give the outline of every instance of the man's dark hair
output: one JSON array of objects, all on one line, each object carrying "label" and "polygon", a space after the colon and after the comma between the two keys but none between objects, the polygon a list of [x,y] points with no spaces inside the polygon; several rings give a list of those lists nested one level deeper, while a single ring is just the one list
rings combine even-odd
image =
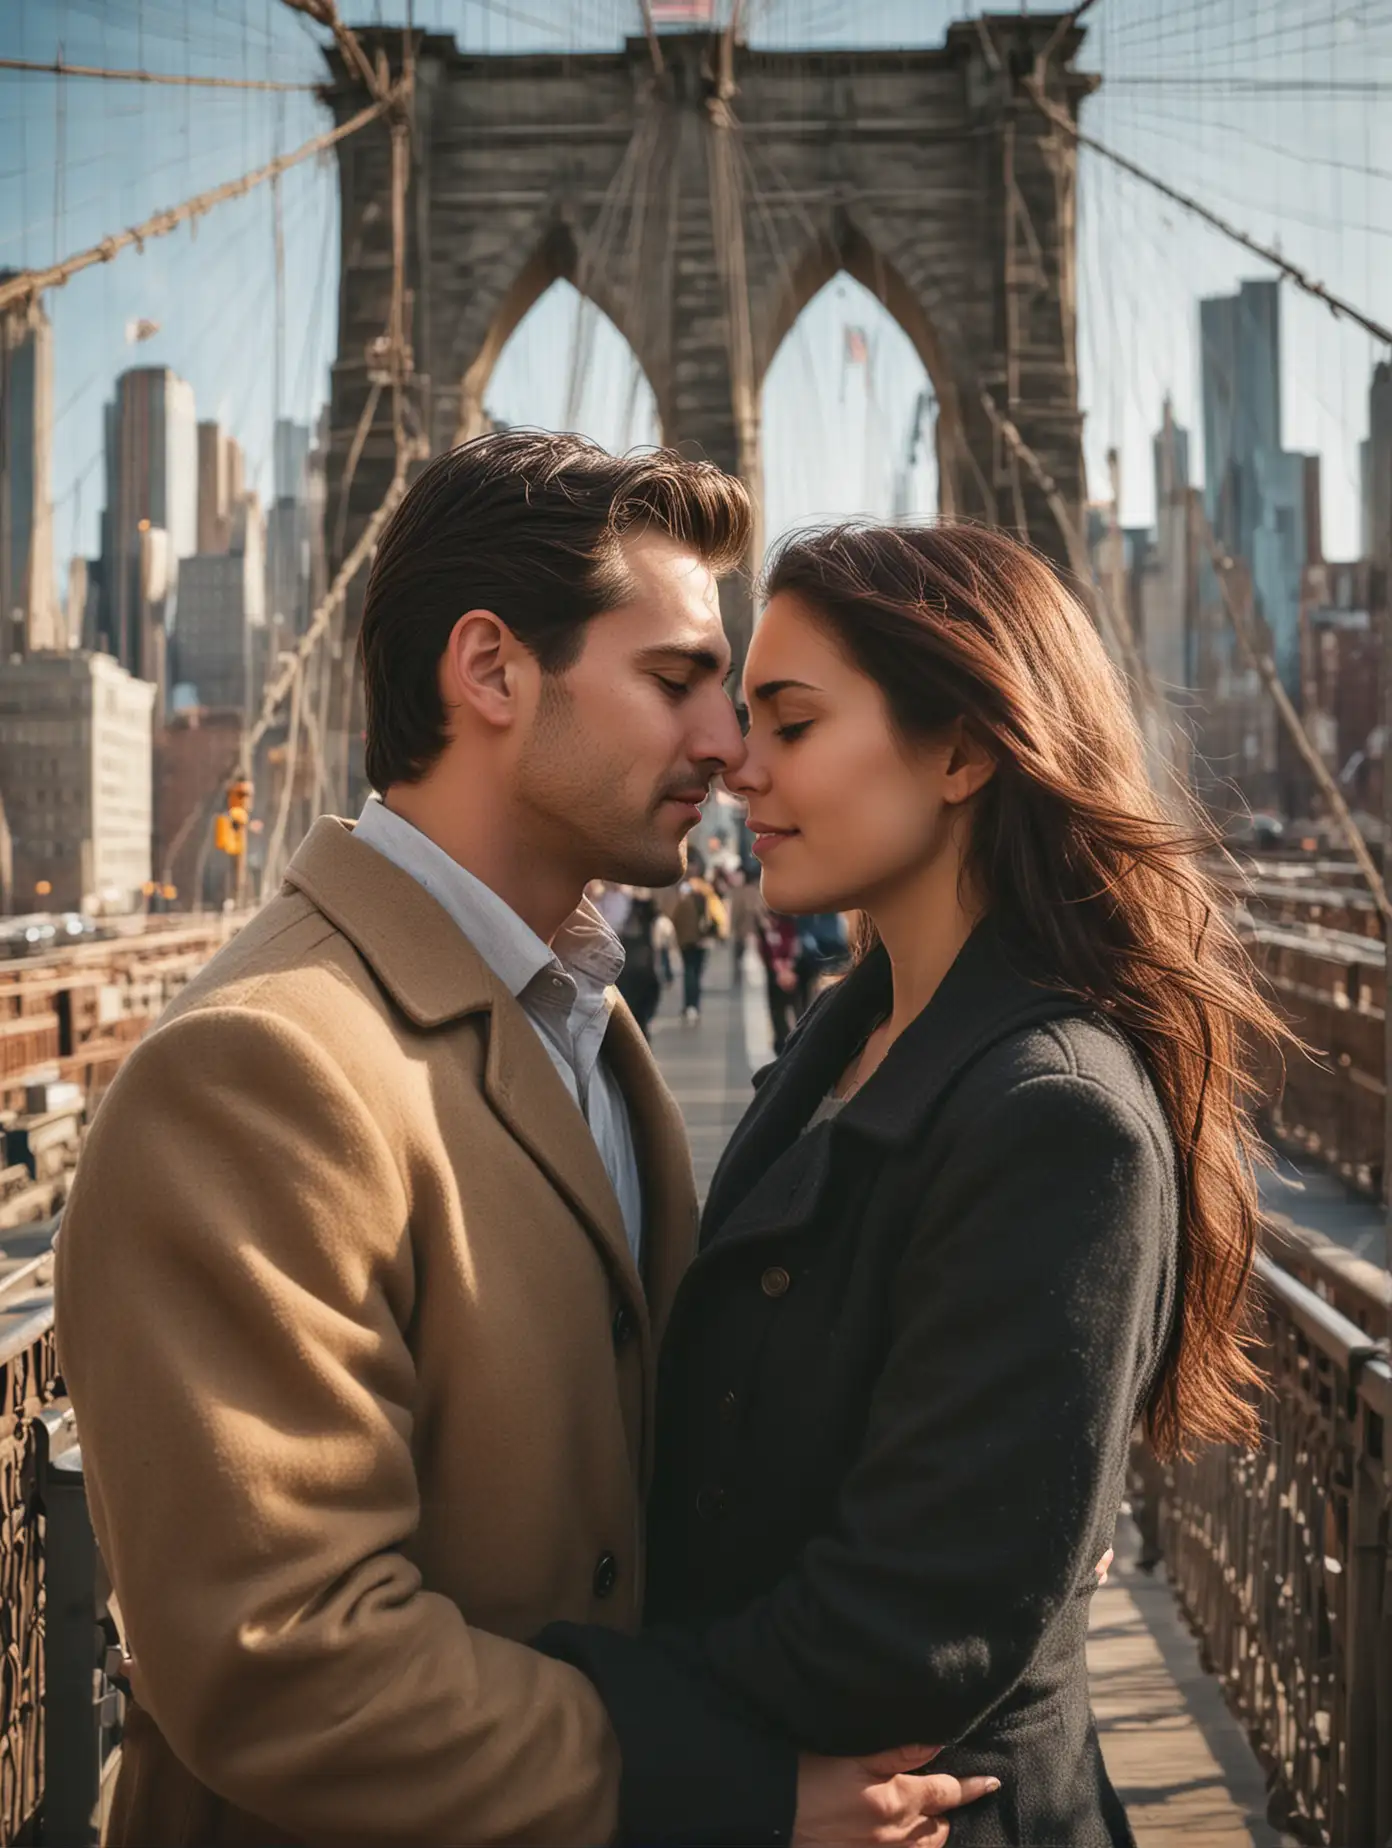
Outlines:
[{"label": "man's dark hair", "polygon": [[471,608],[489,609],[534,654],[546,673],[561,673],[579,657],[588,620],[627,601],[633,590],[620,543],[627,536],[655,530],[690,548],[715,572],[731,570],[746,561],[752,527],[749,499],[742,483],[710,463],[688,460],[665,448],[618,458],[578,436],[514,429],[479,437],[435,458],[415,481],[383,533],[368,582],[359,637],[366,709],[366,774],[374,789],[419,779],[446,746],[446,716],[438,685],[439,661],[458,618]]}]

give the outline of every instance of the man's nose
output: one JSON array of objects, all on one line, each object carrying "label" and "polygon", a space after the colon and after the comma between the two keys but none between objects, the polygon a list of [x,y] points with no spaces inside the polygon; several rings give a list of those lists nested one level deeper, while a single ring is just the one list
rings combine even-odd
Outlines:
[{"label": "man's nose", "polygon": [[713,716],[707,735],[697,742],[694,754],[699,761],[715,765],[715,773],[728,776],[742,765],[747,754],[747,748],[734,707],[722,690],[719,697],[719,705]]},{"label": "man's nose", "polygon": [[741,749],[739,761],[725,772],[725,783],[731,794],[748,799],[768,783],[758,759],[752,755],[747,738],[741,738]]}]

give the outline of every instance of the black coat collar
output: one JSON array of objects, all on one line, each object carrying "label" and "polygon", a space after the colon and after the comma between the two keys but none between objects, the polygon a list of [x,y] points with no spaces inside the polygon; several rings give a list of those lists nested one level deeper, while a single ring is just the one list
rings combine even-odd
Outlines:
[{"label": "black coat collar", "polygon": [[1011,953],[990,919],[976,928],[927,1006],[894,1044],[876,1071],[835,1119],[830,1133],[811,1136],[797,1160],[784,1160],[816,1106],[837,1081],[859,1045],[890,1005],[892,990],[889,957],[880,946],[806,1016],[776,1064],[768,1070],[715,1175],[706,1207],[702,1243],[777,1226],[790,1230],[810,1217],[829,1175],[832,1144],[849,1134],[888,1150],[910,1143],[920,1134],[948,1085],[991,1045],[1034,1021],[1086,1012],[1085,1003],[1024,974],[1022,958]]}]

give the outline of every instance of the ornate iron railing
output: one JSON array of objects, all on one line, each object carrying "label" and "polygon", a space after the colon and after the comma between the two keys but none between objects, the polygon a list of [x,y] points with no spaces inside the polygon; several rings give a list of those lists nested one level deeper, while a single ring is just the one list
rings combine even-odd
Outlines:
[{"label": "ornate iron railing", "polygon": [[21,1842],[32,1835],[43,1792],[44,1738],[43,1526],[39,1472],[47,1440],[42,1417],[61,1393],[54,1340],[51,1299],[18,1308],[0,1333],[0,1525],[0,1641],[3,1645],[3,1676],[0,1680],[0,1843]]},{"label": "ornate iron railing", "polygon": [[117,1684],[120,1654],[86,1506],[80,1447],[58,1369],[52,1294],[52,1243],[57,1221],[0,1233],[0,1543],[0,1639],[3,1643],[3,1673],[0,1677],[0,1847],[40,1841],[48,1848],[80,1848],[97,1842],[124,1712]]},{"label": "ornate iron railing", "polygon": [[1183,1606],[1200,1639],[1206,1665],[1217,1675],[1269,1776],[1272,1820],[1306,1842],[1353,1848],[1392,1841],[1392,1457],[1392,1376],[1385,1347],[1264,1256],[1258,1260],[1266,1363],[1271,1381],[1261,1446],[1254,1454],[1219,1445],[1177,1466],[1143,1468],[1147,1541],[1161,1552]]}]

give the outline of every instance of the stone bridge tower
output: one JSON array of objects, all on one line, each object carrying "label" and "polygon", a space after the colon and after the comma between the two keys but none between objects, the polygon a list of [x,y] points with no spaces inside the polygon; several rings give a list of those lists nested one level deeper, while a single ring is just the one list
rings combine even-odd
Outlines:
[{"label": "stone bridge tower", "polygon": [[[912,339],[936,388],[941,508],[1018,528],[1062,563],[1065,547],[1042,494],[1002,445],[981,402],[984,390],[1009,414],[1077,516],[1084,500],[1075,350],[1075,149],[1031,104],[1023,85],[1061,20],[1032,13],[954,25],[938,50],[757,52],[706,31],[660,38],[661,71],[642,37],[611,53],[472,55],[444,36],[418,35],[407,258],[416,405],[433,450],[481,430],[488,379],[509,336],[547,286],[564,277],[601,307],[629,341],[655,393],[664,440],[742,474],[760,500],[759,388],[770,361],[804,304],[842,268],[875,293]],[[355,446],[370,387],[369,347],[386,325],[391,269],[389,132],[377,123],[340,144],[342,243],[338,356],[333,369],[327,536],[335,565],[387,490],[394,453],[387,393]],[[1069,27],[1047,61],[1049,96],[1072,115],[1095,81],[1071,68],[1083,33]],[[737,655],[746,644],[752,612],[748,586],[734,583],[723,606]],[[362,91],[336,66],[332,100],[340,121],[362,106]],[[401,68],[401,32],[363,32],[364,45]]]}]

